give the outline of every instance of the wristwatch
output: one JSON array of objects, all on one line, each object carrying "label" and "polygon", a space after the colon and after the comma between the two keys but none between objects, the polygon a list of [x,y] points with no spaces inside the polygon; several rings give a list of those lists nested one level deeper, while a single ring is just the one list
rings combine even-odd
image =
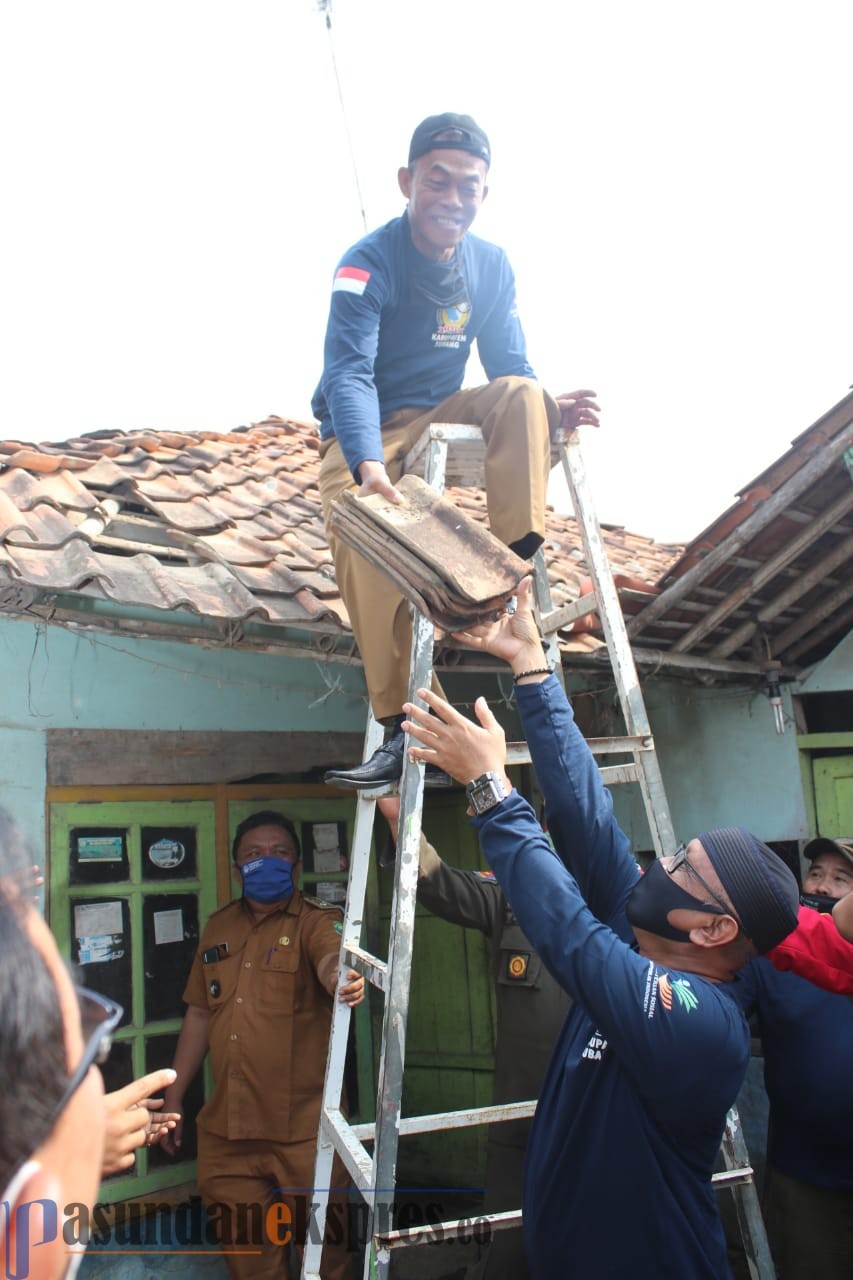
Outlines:
[{"label": "wristwatch", "polygon": [[466,784],[466,792],[475,816],[482,816],[504,800],[510,793],[499,774],[493,771],[488,771]]}]

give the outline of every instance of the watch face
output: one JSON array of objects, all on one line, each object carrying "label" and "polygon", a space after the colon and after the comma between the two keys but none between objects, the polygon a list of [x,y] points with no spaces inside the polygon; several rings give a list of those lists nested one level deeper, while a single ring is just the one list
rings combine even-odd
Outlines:
[{"label": "watch face", "polygon": [[488,773],[470,783],[467,789],[468,795],[475,814],[480,815],[488,811],[502,801],[505,797],[505,791],[502,783],[496,774]]}]

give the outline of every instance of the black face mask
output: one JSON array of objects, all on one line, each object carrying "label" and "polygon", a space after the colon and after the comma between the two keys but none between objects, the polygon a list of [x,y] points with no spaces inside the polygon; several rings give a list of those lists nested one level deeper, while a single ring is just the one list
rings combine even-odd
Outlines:
[{"label": "black face mask", "polygon": [[659,861],[655,859],[639,879],[628,899],[626,906],[626,916],[630,924],[661,937],[678,942],[690,942],[689,934],[672,926],[667,919],[669,911],[680,908],[701,911],[721,916],[725,914],[719,906],[707,904],[687,893],[669,876]]},{"label": "black face mask", "polygon": [[824,914],[831,913],[838,899],[827,895],[814,893],[812,894],[804,892],[800,895],[800,904]]}]

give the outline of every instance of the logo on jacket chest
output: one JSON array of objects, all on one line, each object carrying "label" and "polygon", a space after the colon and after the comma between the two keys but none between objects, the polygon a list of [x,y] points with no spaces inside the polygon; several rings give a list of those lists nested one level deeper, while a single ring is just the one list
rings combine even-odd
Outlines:
[{"label": "logo on jacket chest", "polygon": [[433,347],[440,348],[458,349],[467,343],[467,327],[471,313],[470,303],[464,302],[458,304],[438,308],[435,315],[435,321],[436,327],[432,334]]}]

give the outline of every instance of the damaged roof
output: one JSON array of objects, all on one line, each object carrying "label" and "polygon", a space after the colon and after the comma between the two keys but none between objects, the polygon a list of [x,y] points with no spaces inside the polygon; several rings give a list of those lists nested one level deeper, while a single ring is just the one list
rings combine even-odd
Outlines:
[{"label": "damaged roof", "polygon": [[[146,634],[208,640],[266,648],[309,648],[319,656],[350,651],[351,633],[347,613],[337,589],[318,496],[319,444],[315,425],[273,417],[234,432],[100,432],[59,443],[0,442],[0,612],[37,619],[52,618]],[[681,550],[614,527],[603,534],[615,573],[647,593]],[[578,594],[585,565],[574,518],[549,511],[546,554],[555,607],[572,602]],[[470,488],[449,488],[447,493],[476,520],[486,521],[485,495]],[[566,641],[574,650],[597,646],[594,637],[579,633]]]},{"label": "damaged roof", "polygon": [[689,544],[661,576],[661,592],[628,623],[635,654],[649,648],[665,650],[670,665],[680,661],[714,671],[734,663],[794,678],[834,649],[851,629],[853,610],[853,392],[794,440],[789,450],[739,492],[737,502]]},{"label": "damaged roof", "polygon": [[[59,443],[0,442],[0,613],[152,635],[307,653],[317,657],[349,656],[354,646],[348,617],[335,580],[318,498],[319,444],[315,425],[273,417],[232,432],[100,432]],[[852,393],[793,441],[791,448],[741,491],[732,507],[687,546],[667,545],[610,524],[602,529],[638,664],[741,679],[776,672],[795,679],[843,640],[853,622],[853,483],[853,397]],[[545,554],[555,610],[588,591],[581,537],[574,518],[549,509]],[[602,646],[594,614],[560,633],[562,649],[593,659]],[[447,493],[470,517],[487,522],[483,489],[450,485]],[[478,464],[475,456],[448,472],[448,480],[470,481]]]}]

